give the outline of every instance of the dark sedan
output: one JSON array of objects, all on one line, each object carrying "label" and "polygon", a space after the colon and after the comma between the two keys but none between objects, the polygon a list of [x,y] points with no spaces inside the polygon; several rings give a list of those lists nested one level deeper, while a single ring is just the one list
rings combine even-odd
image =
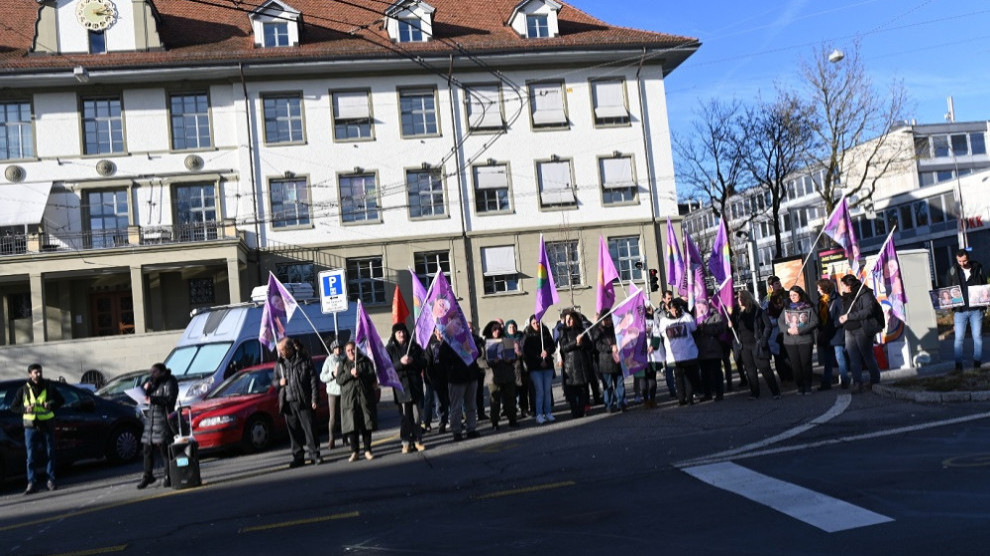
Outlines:
[{"label": "dark sedan", "polygon": [[[66,466],[78,461],[105,458],[112,463],[121,463],[135,460],[140,453],[140,438],[142,427],[133,407],[103,399],[86,390],[68,384],[51,381],[65,400],[65,406],[55,411],[56,449],[56,459],[59,466]],[[0,484],[7,478],[24,475],[26,458],[21,414],[12,410],[11,405],[18,389],[25,384],[27,380],[0,381]]]}]

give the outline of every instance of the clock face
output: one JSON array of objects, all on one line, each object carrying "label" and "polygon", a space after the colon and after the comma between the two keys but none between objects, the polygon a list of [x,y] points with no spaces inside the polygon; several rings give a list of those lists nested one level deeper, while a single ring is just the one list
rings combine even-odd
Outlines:
[{"label": "clock face", "polygon": [[110,27],[117,20],[117,11],[115,6],[111,0],[80,0],[77,6],[76,12],[77,18],[81,25],[90,30],[95,31],[102,31]]}]

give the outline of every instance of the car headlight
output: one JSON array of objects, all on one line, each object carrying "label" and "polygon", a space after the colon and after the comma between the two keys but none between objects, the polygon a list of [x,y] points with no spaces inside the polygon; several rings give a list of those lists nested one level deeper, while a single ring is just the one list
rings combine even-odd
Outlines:
[{"label": "car headlight", "polygon": [[199,428],[207,428],[219,426],[234,423],[236,420],[235,416],[226,415],[222,416],[212,417],[201,420],[198,425]]},{"label": "car headlight", "polygon": [[213,382],[213,378],[211,377],[194,384],[187,390],[187,397],[198,397],[205,396]]}]

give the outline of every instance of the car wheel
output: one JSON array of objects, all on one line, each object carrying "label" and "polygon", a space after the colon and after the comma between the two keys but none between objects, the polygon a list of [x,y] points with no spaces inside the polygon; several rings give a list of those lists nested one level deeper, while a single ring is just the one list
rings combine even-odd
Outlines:
[{"label": "car wheel", "polygon": [[111,463],[118,464],[134,461],[139,456],[141,444],[139,434],[135,428],[126,426],[117,429],[111,434],[107,445],[106,456]]},{"label": "car wheel", "polygon": [[257,415],[248,420],[244,428],[243,445],[245,450],[251,452],[258,452],[266,450],[272,441],[272,424],[267,418]]}]

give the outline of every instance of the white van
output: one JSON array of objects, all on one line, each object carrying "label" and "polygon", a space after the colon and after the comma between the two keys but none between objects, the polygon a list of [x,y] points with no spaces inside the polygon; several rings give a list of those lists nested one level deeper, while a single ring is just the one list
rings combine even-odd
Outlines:
[{"label": "white van", "polygon": [[[164,361],[179,382],[179,403],[184,405],[201,399],[239,369],[275,360],[275,354],[260,343],[259,336],[265,287],[261,286],[252,293],[252,302],[213,307],[193,311],[192,318],[175,347]],[[335,338],[333,314],[322,314],[319,299],[312,299],[312,288],[302,288],[295,284],[285,283],[286,288],[296,297],[298,309],[286,326],[286,335],[301,340],[311,355],[327,354],[321,339],[329,346]],[[348,311],[337,314],[337,329],[342,343],[350,339],[356,324],[356,304],[352,304]],[[308,290],[310,298],[303,297]]]}]

